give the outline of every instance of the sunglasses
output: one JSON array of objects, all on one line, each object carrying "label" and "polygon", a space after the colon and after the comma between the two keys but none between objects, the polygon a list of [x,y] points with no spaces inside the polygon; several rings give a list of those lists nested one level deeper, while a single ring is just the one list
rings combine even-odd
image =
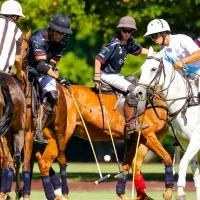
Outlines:
[{"label": "sunglasses", "polygon": [[63,36],[67,33],[58,32],[60,31],[55,30],[56,33],[62,36]]},{"label": "sunglasses", "polygon": [[149,35],[150,38],[154,40],[157,38],[160,33],[156,33]]},{"label": "sunglasses", "polygon": [[121,30],[124,34],[125,33],[131,34],[134,30],[134,29],[129,30],[131,29],[126,29],[122,28]]}]

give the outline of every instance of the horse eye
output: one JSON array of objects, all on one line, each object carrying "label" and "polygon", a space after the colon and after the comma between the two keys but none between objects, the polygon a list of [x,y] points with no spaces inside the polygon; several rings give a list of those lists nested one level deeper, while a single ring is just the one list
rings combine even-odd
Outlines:
[{"label": "horse eye", "polygon": [[153,67],[151,71],[156,71],[157,69],[155,66],[154,69]]}]

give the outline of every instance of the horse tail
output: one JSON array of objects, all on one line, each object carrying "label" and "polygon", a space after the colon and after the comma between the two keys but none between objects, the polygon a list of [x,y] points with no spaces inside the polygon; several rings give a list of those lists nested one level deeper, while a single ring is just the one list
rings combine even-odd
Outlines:
[{"label": "horse tail", "polygon": [[1,82],[1,88],[4,99],[4,105],[5,103],[4,108],[4,113],[0,121],[0,136],[4,136],[6,134],[10,127],[12,122],[12,119],[14,111],[14,107],[10,93],[8,85],[4,82],[3,85]]}]

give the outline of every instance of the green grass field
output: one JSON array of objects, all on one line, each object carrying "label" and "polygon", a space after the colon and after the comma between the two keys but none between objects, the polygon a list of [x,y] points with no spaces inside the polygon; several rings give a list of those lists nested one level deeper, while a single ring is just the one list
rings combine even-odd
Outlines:
[{"label": "green grass field", "polygon": [[[68,163],[67,172],[70,173],[80,173],[78,172],[85,173],[98,173],[97,167],[95,163]],[[144,164],[142,167],[142,172],[145,173],[149,173],[147,174],[154,173],[163,174],[164,172],[164,165],[160,164]],[[104,173],[118,173],[118,167],[116,163],[100,163],[100,168],[103,174]],[[52,165],[55,171],[59,172],[59,167],[57,163],[53,163],[53,165]],[[37,165],[37,163],[35,163],[34,168],[34,172],[39,173],[39,169]],[[176,163],[175,168],[176,174],[178,171],[178,166]],[[189,167],[188,169],[188,173],[191,173],[191,171]]]},{"label": "green grass field", "polygon": [[[71,200],[120,200],[115,193],[115,191],[109,191],[105,190],[99,191],[91,191],[78,190],[74,191],[71,191],[69,195],[70,199]],[[44,192],[37,191],[33,191],[31,196],[32,200],[46,200],[44,193]],[[157,191],[153,192],[152,191],[148,192],[148,195],[155,200],[162,200],[162,191]],[[190,200],[195,199],[195,193],[193,192],[187,192],[187,199]],[[132,193],[129,191],[126,192],[130,199],[132,197]],[[14,193],[11,193],[12,197],[14,197]],[[173,199],[175,199],[175,194],[174,192]]]}]

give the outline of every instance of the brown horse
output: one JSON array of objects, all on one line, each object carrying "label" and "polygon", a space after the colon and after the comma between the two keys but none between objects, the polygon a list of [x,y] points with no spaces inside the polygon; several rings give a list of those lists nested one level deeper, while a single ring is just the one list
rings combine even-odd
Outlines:
[{"label": "brown horse", "polygon": [[[48,143],[45,147],[41,147],[40,151],[37,152],[36,157],[38,159],[38,163],[45,192],[47,199],[60,199],[54,193],[52,189],[52,184],[55,190],[59,187],[61,187],[61,183],[59,183],[59,179],[51,167],[52,163],[57,157],[59,151],[62,156],[63,150],[59,148],[65,146],[64,142],[65,140],[65,135],[67,111],[64,93],[59,84],[57,84],[58,96],[58,103],[56,107],[56,113],[51,122],[43,131],[44,135],[48,139]],[[24,86],[24,90],[26,98],[27,111],[26,122],[26,128],[24,150],[23,175],[24,182],[23,193],[24,200],[30,200],[31,184],[32,171],[33,169],[34,155],[32,154],[33,150],[33,145],[34,131],[37,120],[34,115],[32,107],[32,101],[31,96],[32,92],[32,88],[30,87],[30,83],[27,78],[26,84]],[[31,30],[25,36],[22,45],[23,65],[23,69],[26,73],[27,71],[28,41],[31,35]],[[58,113],[64,113],[61,115]]]},{"label": "brown horse", "polygon": [[[71,96],[66,88],[62,87],[59,94],[65,94],[66,104],[65,102],[59,110],[60,102],[58,104],[56,114],[57,112],[57,121],[53,121],[49,129],[45,129],[44,132],[48,140],[48,144],[41,158],[41,153],[37,154],[42,175],[48,176],[51,164],[58,154],[58,160],[61,170],[64,175],[62,179],[62,192],[65,198],[68,199],[68,188],[66,180],[66,174],[64,174],[63,169],[66,170],[66,160],[65,153],[66,145],[69,141],[73,133],[77,136],[84,139],[88,139],[86,132],[78,112]],[[144,124],[148,124],[151,126],[147,129],[143,130],[138,151],[137,158],[135,176],[135,185],[139,199],[150,199],[145,192],[145,184],[140,171],[143,159],[147,152],[148,148],[160,156],[166,166],[172,165],[172,161],[170,156],[161,145],[159,141],[167,132],[166,123],[163,121],[159,120],[152,109],[147,109],[144,119]],[[71,86],[71,88],[78,106],[85,121],[92,141],[105,141],[111,139],[109,133],[108,128],[102,108],[99,94],[94,89],[83,86]],[[136,151],[136,142],[137,136],[127,141],[124,134],[124,125],[125,123],[124,118],[120,113],[118,109],[114,112],[113,108],[116,102],[116,97],[113,93],[112,95],[102,95],[104,100],[107,112],[108,120],[110,123],[112,134],[115,139],[122,140],[126,140],[126,150],[122,167],[122,171],[129,171],[134,165],[133,159]],[[27,108],[29,114],[27,118],[27,130],[25,142],[25,155],[23,169],[25,173],[31,172],[30,158],[33,142],[33,133],[31,125],[31,109]],[[62,142],[56,144],[55,137],[59,138],[63,138],[63,134],[58,133],[52,134],[52,132],[56,130],[55,125],[60,122],[59,116],[66,117],[63,126],[64,128],[66,124],[65,138]],[[117,192],[119,197],[124,200],[128,198],[125,193],[126,176],[122,179],[118,179]],[[161,108],[155,108],[161,118],[166,119],[167,115],[167,111]],[[166,187],[165,194],[165,199],[169,199],[172,197],[168,197],[168,192],[171,191],[171,187]],[[157,100],[158,104],[166,105],[161,101]],[[30,193],[25,195],[26,199],[28,200]],[[28,39],[27,37],[24,41],[24,45]],[[51,158],[51,154],[53,154],[54,158]],[[55,149],[55,153],[51,151]],[[65,108],[67,103],[66,111]],[[26,181],[27,183],[31,181]]]},{"label": "brown horse", "polygon": [[[16,199],[20,199],[22,194],[20,183],[20,176],[19,172],[21,163],[21,152],[23,148],[24,144],[24,138],[25,120],[26,114],[25,101],[25,97],[21,85],[18,80],[17,80],[12,76],[0,70],[0,84],[1,88],[0,97],[0,118],[1,116],[0,125],[1,155],[2,159],[1,164],[1,170],[2,174],[1,178],[0,199],[5,199],[6,194],[11,191],[11,187],[14,176],[14,167],[16,172]],[[14,144],[14,153],[12,150]]]},{"label": "brown horse", "polygon": [[[147,124],[151,126],[150,127],[142,131],[141,136],[138,154],[137,153],[136,174],[135,181],[139,198],[143,199],[148,198],[143,190],[144,188],[144,184],[142,175],[140,173],[141,165],[144,157],[148,149],[152,150],[156,154],[162,159],[166,167],[171,166],[172,165],[172,161],[170,156],[165,150],[159,141],[166,133],[168,129],[167,128],[165,121],[159,120],[152,108],[146,110],[143,124]],[[110,137],[108,127],[103,110],[102,111],[101,100],[99,94],[93,89],[85,86],[73,85],[71,88],[73,92],[76,101],[88,129],[92,141],[103,141],[110,140]],[[118,108],[115,112],[113,109],[115,104],[117,100],[114,94],[110,95],[102,95],[107,112],[108,121],[109,121],[112,132],[114,139],[119,140],[126,140],[126,150],[122,166],[122,171],[129,171],[131,167],[133,170],[134,164],[133,160],[135,155],[137,134],[133,134],[130,139],[126,139],[124,133],[124,128],[125,122],[124,117],[120,113]],[[79,137],[84,139],[88,139],[86,132],[84,128],[78,112],[72,99],[67,89],[63,88],[65,94],[67,105],[67,111],[68,115],[67,120],[67,127],[65,135],[65,142],[67,143],[73,134]],[[126,181],[123,177],[121,181],[118,178],[117,192],[119,197],[124,200],[129,198],[125,194],[125,185]],[[160,118],[166,119],[167,113],[165,109],[161,108],[156,108],[157,111]],[[164,199],[171,199],[171,194],[172,186],[166,188],[164,195]],[[157,100],[157,104],[166,105],[161,101]],[[58,161],[63,160],[65,162],[65,158],[59,157]],[[123,182],[123,186],[121,186],[121,182]],[[142,118],[140,115],[140,122]],[[63,165],[66,163],[64,162],[61,164]],[[168,177],[166,174],[166,180]],[[168,197],[168,193],[170,194]],[[146,147],[142,146],[145,145]]]}]

